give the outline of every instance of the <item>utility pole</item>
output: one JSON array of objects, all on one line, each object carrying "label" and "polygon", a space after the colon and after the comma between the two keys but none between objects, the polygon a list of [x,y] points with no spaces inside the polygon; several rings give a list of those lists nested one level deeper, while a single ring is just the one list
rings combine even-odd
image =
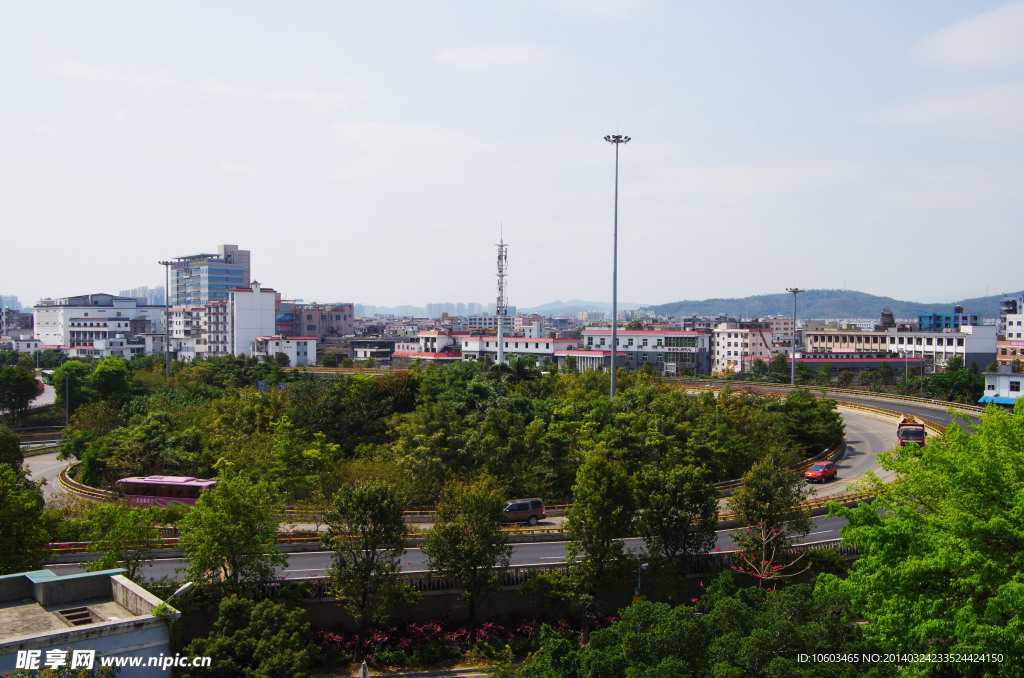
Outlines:
[{"label": "utility pole", "polygon": [[797,288],[787,288],[787,292],[793,294],[793,321],[791,345],[791,386],[795,386],[795,368],[797,341],[796,298],[798,294],[807,290]]},{"label": "utility pole", "polygon": [[616,395],[616,386],[617,368],[616,364],[617,352],[617,224],[618,202],[619,146],[631,141],[631,137],[618,134],[604,136],[604,140],[615,145],[615,172],[614,205],[613,236],[613,269],[612,274],[613,282],[612,299],[611,364],[611,375],[610,396],[613,400]]}]

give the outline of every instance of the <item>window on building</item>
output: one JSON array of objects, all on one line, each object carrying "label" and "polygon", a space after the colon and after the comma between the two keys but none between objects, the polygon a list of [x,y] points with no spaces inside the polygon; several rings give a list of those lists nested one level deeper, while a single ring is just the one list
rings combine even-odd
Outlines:
[{"label": "window on building", "polygon": [[1020,389],[1021,381],[1009,381],[1009,392],[1020,392],[1021,388]]}]

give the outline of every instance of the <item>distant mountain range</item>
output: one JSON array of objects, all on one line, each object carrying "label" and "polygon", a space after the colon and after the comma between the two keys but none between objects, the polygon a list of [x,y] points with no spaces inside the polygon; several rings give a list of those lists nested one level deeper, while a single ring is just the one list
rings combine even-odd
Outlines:
[{"label": "distant mountain range", "polygon": [[[607,301],[599,302],[594,301],[572,300],[565,302],[557,300],[553,302],[534,307],[521,307],[516,309],[518,313],[535,313],[546,316],[573,315],[581,311],[602,311],[611,314],[611,303]],[[634,310],[642,308],[642,304],[631,302],[618,302],[618,311]]]},{"label": "distant mountain range", "polygon": [[[818,289],[805,291],[797,297],[797,314],[799,318],[827,320],[863,318],[879,318],[883,309],[890,308],[897,319],[915,319],[921,313],[951,313],[955,305],[962,305],[966,313],[977,314],[983,318],[996,318],[999,314],[1000,302],[1007,296],[1020,296],[1022,292],[939,303],[926,303],[898,300],[855,291]],[[750,296],[742,298],[718,298],[703,300],[687,300],[658,305],[647,306],[633,302],[619,302],[619,311],[642,309],[648,310],[658,315],[681,317],[693,315],[708,316],[726,315],[750,318],[781,314],[792,315],[792,294],[778,294]],[[569,301],[556,301],[533,307],[517,306],[517,313],[536,313],[546,316],[573,315],[580,311],[602,311],[610,315],[612,305],[606,301],[587,301],[574,299]],[[426,308],[406,305],[397,307],[377,307],[377,312],[402,317],[424,317]]]},{"label": "distant mountain range", "polygon": [[[818,289],[799,293],[797,301],[797,316],[801,319],[834,319],[879,318],[884,308],[890,308],[896,318],[911,319],[926,313],[951,313],[955,305],[961,305],[966,313],[976,314],[983,318],[996,318],[999,314],[1000,303],[1006,295],[989,296],[942,303],[925,303],[898,300],[855,291]],[[705,316],[729,315],[749,318],[780,314],[791,315],[793,310],[793,294],[783,293],[735,298],[718,298],[699,301],[689,300],[643,307],[656,314],[679,317],[694,315]],[[1020,296],[1019,291],[1008,296]]]},{"label": "distant mountain range", "polygon": [[[553,302],[534,307],[516,306],[517,313],[535,313],[547,316],[574,315],[580,311],[604,311],[610,315],[611,303],[606,301],[600,302],[593,301],[573,300],[565,302],[558,300]],[[382,314],[392,314],[399,317],[422,317],[426,315],[426,308],[407,305],[395,307],[376,306],[376,312]],[[633,310],[641,308],[642,304],[630,302],[619,302],[619,310]]]}]

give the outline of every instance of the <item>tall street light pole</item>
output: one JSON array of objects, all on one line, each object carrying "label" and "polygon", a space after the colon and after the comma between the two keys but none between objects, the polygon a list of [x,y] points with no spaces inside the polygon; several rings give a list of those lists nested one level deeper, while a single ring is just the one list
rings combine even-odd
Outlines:
[{"label": "tall street light pole", "polygon": [[611,352],[611,377],[610,396],[613,400],[616,395],[616,384],[617,368],[616,364],[617,352],[617,226],[619,146],[632,140],[629,136],[615,134],[605,136],[604,140],[615,145],[615,176],[614,209],[613,244],[613,270],[612,313]]},{"label": "tall street light pole", "polygon": [[169,316],[170,300],[169,277],[169,268],[172,263],[171,261],[160,261],[159,264],[165,266],[165,352],[165,377],[169,382],[170,370],[170,320]]},{"label": "tall street light pole", "polygon": [[796,299],[798,294],[807,290],[796,288],[787,288],[787,292],[793,294],[793,316],[791,346],[791,386],[795,386],[795,373],[797,325],[796,316]]}]

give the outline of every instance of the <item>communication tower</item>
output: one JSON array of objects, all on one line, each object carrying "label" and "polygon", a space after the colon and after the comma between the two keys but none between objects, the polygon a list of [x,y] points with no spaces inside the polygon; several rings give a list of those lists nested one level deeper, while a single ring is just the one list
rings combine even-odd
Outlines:
[{"label": "communication tower", "polygon": [[507,247],[502,238],[497,245],[498,250],[497,261],[498,295],[496,301],[497,339],[498,348],[497,361],[499,364],[504,362],[504,354],[503,331],[508,302],[505,292],[505,279],[507,276]]}]

